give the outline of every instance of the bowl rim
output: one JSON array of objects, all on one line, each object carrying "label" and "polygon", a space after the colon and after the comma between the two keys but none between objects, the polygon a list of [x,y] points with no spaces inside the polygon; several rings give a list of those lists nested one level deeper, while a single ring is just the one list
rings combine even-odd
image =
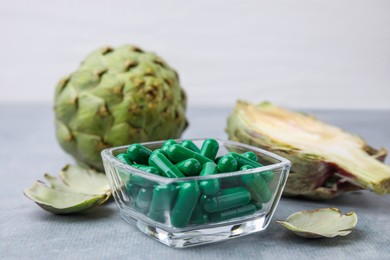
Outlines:
[{"label": "bowl rim", "polygon": [[[291,162],[287,159],[283,157],[273,153],[260,148],[245,144],[233,141],[220,139],[221,138],[212,138],[220,144],[223,143],[243,148],[263,154],[279,161],[280,162],[268,165],[246,170],[240,170],[232,172],[225,173],[221,173],[205,176],[192,176],[180,178],[170,178],[145,172],[129,165],[124,163],[116,158],[113,154],[114,151],[119,150],[125,149],[132,144],[107,148],[101,151],[101,156],[105,165],[107,162],[120,169],[134,173],[139,176],[146,178],[153,181],[167,184],[172,183],[180,182],[204,180],[213,179],[217,179],[227,177],[239,176],[249,174],[258,173],[285,167],[291,167]],[[179,143],[185,140],[198,141],[203,141],[211,138],[197,138],[191,139],[185,138],[187,139],[172,139]],[[167,140],[162,140],[160,141],[144,142],[138,144],[145,145],[151,145],[162,144]]]}]

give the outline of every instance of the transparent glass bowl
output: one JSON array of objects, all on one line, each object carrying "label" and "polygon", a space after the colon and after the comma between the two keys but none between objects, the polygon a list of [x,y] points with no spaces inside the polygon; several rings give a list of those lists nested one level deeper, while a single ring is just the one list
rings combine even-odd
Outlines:
[{"label": "transparent glass bowl", "polygon": [[[240,154],[249,151],[256,153],[263,167],[227,173],[219,173],[214,175],[189,177],[176,179],[159,176],[139,170],[118,160],[115,156],[120,153],[125,153],[128,146],[115,147],[103,150],[102,155],[105,170],[111,186],[114,198],[123,219],[147,235],[171,247],[179,248],[215,242],[246,235],[263,230],[267,227],[280,199],[291,165],[290,161],[277,155],[255,147],[235,142],[216,139],[220,146],[217,157],[222,156],[230,152],[236,152]],[[202,182],[218,182],[221,189],[215,196],[204,195],[198,185]],[[146,147],[152,150],[160,148],[165,141],[141,143]],[[193,142],[200,148],[204,139],[194,139]],[[176,140],[179,144],[182,140]]]}]

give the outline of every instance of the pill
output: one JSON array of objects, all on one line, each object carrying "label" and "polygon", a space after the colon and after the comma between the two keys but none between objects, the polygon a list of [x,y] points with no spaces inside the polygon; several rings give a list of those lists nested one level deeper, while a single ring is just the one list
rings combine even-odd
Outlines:
[{"label": "pill", "polygon": [[251,194],[252,200],[256,202],[264,203],[268,202],[271,198],[272,197],[272,193],[263,177],[257,173],[253,173],[255,174],[247,174],[242,176],[241,178],[244,184],[249,190]]},{"label": "pill", "polygon": [[255,202],[254,205],[255,206],[257,210],[259,210],[263,208],[263,206],[261,202]]},{"label": "pill", "polygon": [[[236,158],[239,167],[241,167],[245,165],[249,165],[255,168],[264,166],[260,163],[245,157],[245,156],[237,154],[238,153],[231,152],[230,154]],[[262,176],[266,181],[266,182],[270,182],[273,178],[273,174],[274,175],[272,171],[265,171],[260,173]]]},{"label": "pill", "polygon": [[243,156],[254,161],[258,162],[258,156],[256,155],[257,154],[251,151],[249,151],[242,154],[242,156]]},{"label": "pill", "polygon": [[244,156],[239,154],[235,152],[231,152],[227,155],[233,156],[236,160],[239,168],[245,165],[249,165],[255,168],[260,167],[264,166],[263,165],[257,162],[245,157]]},{"label": "pill", "polygon": [[148,211],[151,199],[152,199],[153,191],[152,189],[142,188],[139,191],[135,202],[134,209],[142,213],[147,213],[147,211]]},{"label": "pill", "polygon": [[267,182],[271,182],[273,180],[274,174],[271,170],[269,170],[267,171],[261,172],[260,174],[264,179]]},{"label": "pill", "polygon": [[218,164],[219,160],[224,156],[220,156],[218,157],[214,160],[215,163]]},{"label": "pill", "polygon": [[171,215],[171,224],[175,227],[184,227],[188,225],[192,214],[198,201],[200,194],[200,190],[198,184],[194,180],[189,182],[185,182],[180,184],[180,189],[177,195],[175,204],[174,204]]},{"label": "pill", "polygon": [[[209,180],[203,180],[199,182],[199,185],[203,194],[210,195],[214,195],[219,191],[220,187],[220,180],[218,179],[211,179]],[[200,173],[200,176],[207,176],[218,173],[217,165],[212,162],[208,162],[204,164],[202,169]]]},{"label": "pill", "polygon": [[218,168],[220,173],[232,172],[237,170],[238,168],[237,160],[231,155],[229,154],[224,156],[218,161]]},{"label": "pill", "polygon": [[149,149],[145,147],[140,144],[133,144],[128,147],[127,154],[130,160],[140,164],[147,164],[149,158],[152,153],[153,152]]},{"label": "pill", "polygon": [[215,222],[240,217],[251,214],[255,213],[257,209],[255,205],[250,204],[239,207],[227,210],[226,211],[218,212],[211,214],[210,219]]},{"label": "pill", "polygon": [[195,208],[191,216],[190,221],[191,224],[199,225],[204,224],[208,222],[208,217],[207,213],[203,210],[202,206],[198,203]]},{"label": "pill", "polygon": [[188,149],[198,153],[200,152],[200,149],[190,140],[185,140],[181,142],[180,145]]},{"label": "pill", "polygon": [[164,151],[165,152],[166,152],[170,145],[177,144],[177,142],[176,141],[172,139],[169,139],[165,141],[160,149]]},{"label": "pill", "polygon": [[184,175],[189,176],[197,176],[201,170],[202,168],[202,164],[201,166],[200,162],[193,158],[192,158],[185,160],[175,165]]},{"label": "pill", "polygon": [[212,213],[226,210],[248,204],[251,198],[251,195],[249,191],[243,187],[235,187],[233,188],[225,189],[220,191],[217,195],[213,196],[202,195],[201,199],[201,203],[203,207],[207,212]]},{"label": "pill", "polygon": [[247,170],[255,168],[250,165],[244,165],[240,167],[240,171]]},{"label": "pill", "polygon": [[131,183],[126,183],[126,190],[128,195],[129,193],[130,198],[133,200],[135,200],[137,196],[139,191],[141,188],[141,186]]},{"label": "pill", "polygon": [[132,184],[134,184],[138,185],[142,187],[151,187],[156,183],[148,179],[141,176],[137,175],[133,173],[134,174],[131,174],[128,182]]},{"label": "pill", "polygon": [[160,175],[160,173],[155,167],[141,164],[133,164],[132,167],[134,167],[142,171],[150,173],[157,175]]},{"label": "pill", "polygon": [[183,161],[187,159],[193,158],[199,161],[202,165],[207,162],[212,162],[212,160],[208,159],[208,158],[201,155],[184,147],[177,144],[174,144],[169,147],[167,151],[168,157],[173,161],[177,163]]},{"label": "pill", "polygon": [[[261,172],[259,173],[263,178],[266,182],[270,182],[273,178],[274,175],[272,171],[268,170],[268,171]],[[249,165],[243,165],[240,169],[240,170],[244,170],[253,169],[253,167]]]},{"label": "pill", "polygon": [[[134,184],[144,187],[150,187],[154,185],[156,183],[155,182],[145,177],[141,176],[141,174],[131,173],[128,182]],[[143,171],[153,174],[158,175],[160,175],[160,173],[155,167],[139,164],[133,164],[131,166],[140,170]]]},{"label": "pill", "polygon": [[175,198],[176,194],[176,189],[174,185],[170,184],[166,185],[164,184],[160,184],[155,187],[153,191],[153,194],[149,209],[148,216],[152,219],[158,222],[165,223],[166,221],[167,216],[168,216]]},{"label": "pill", "polygon": [[150,157],[149,158],[149,164],[154,167],[158,169],[163,176],[170,178],[178,178],[185,177],[177,167],[166,157],[159,151],[154,151]]},{"label": "pill", "polygon": [[214,139],[206,139],[203,143],[201,148],[200,150],[200,154],[212,160],[214,160],[215,159],[218,152],[219,146],[218,142]]},{"label": "pill", "polygon": [[221,188],[223,189],[235,187],[241,186],[243,185],[241,180],[241,176],[230,176],[232,177],[228,177],[220,178],[221,184]]},{"label": "pill", "polygon": [[[241,178],[241,176],[234,176],[230,177],[225,177],[220,179],[221,181],[221,188],[225,189],[228,188],[236,187],[244,185],[243,184]],[[246,165],[244,166],[243,166],[239,169],[240,171],[245,170],[251,169],[254,167]]]},{"label": "pill", "polygon": [[133,163],[129,158],[126,153],[121,153],[117,155],[116,158],[122,162],[129,165],[132,165]]},{"label": "pill", "polygon": [[165,150],[163,150],[160,148],[161,149],[157,149],[153,151],[158,151],[162,153],[165,157],[169,157],[168,156]]}]

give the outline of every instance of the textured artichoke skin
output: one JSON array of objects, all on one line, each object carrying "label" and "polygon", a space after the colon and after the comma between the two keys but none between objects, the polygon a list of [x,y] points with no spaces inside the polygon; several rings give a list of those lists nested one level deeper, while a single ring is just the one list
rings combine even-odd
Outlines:
[{"label": "textured artichoke skin", "polygon": [[101,149],[138,142],[161,140],[171,138],[179,138],[188,125],[185,115],[186,105],[186,95],[180,84],[178,74],[163,60],[153,53],[144,51],[137,47],[130,45],[126,45],[116,48],[105,47],[91,53],[81,64],[77,71],[60,81],[56,86],[54,107],[57,139],[64,150],[71,155],[80,163],[102,171],[103,167],[100,155]]}]

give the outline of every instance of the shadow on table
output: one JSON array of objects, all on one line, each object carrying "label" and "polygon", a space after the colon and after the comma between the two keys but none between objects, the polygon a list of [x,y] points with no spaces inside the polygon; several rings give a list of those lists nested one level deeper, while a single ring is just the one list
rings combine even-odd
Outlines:
[{"label": "shadow on table", "polygon": [[328,248],[335,247],[346,246],[350,244],[354,244],[365,239],[366,235],[362,230],[356,229],[346,236],[339,236],[332,238],[308,238],[300,237],[291,232],[285,230],[285,232],[279,232],[282,234],[278,238],[278,240],[282,241],[290,246],[298,246],[303,247],[301,246],[318,247],[330,247]]}]

